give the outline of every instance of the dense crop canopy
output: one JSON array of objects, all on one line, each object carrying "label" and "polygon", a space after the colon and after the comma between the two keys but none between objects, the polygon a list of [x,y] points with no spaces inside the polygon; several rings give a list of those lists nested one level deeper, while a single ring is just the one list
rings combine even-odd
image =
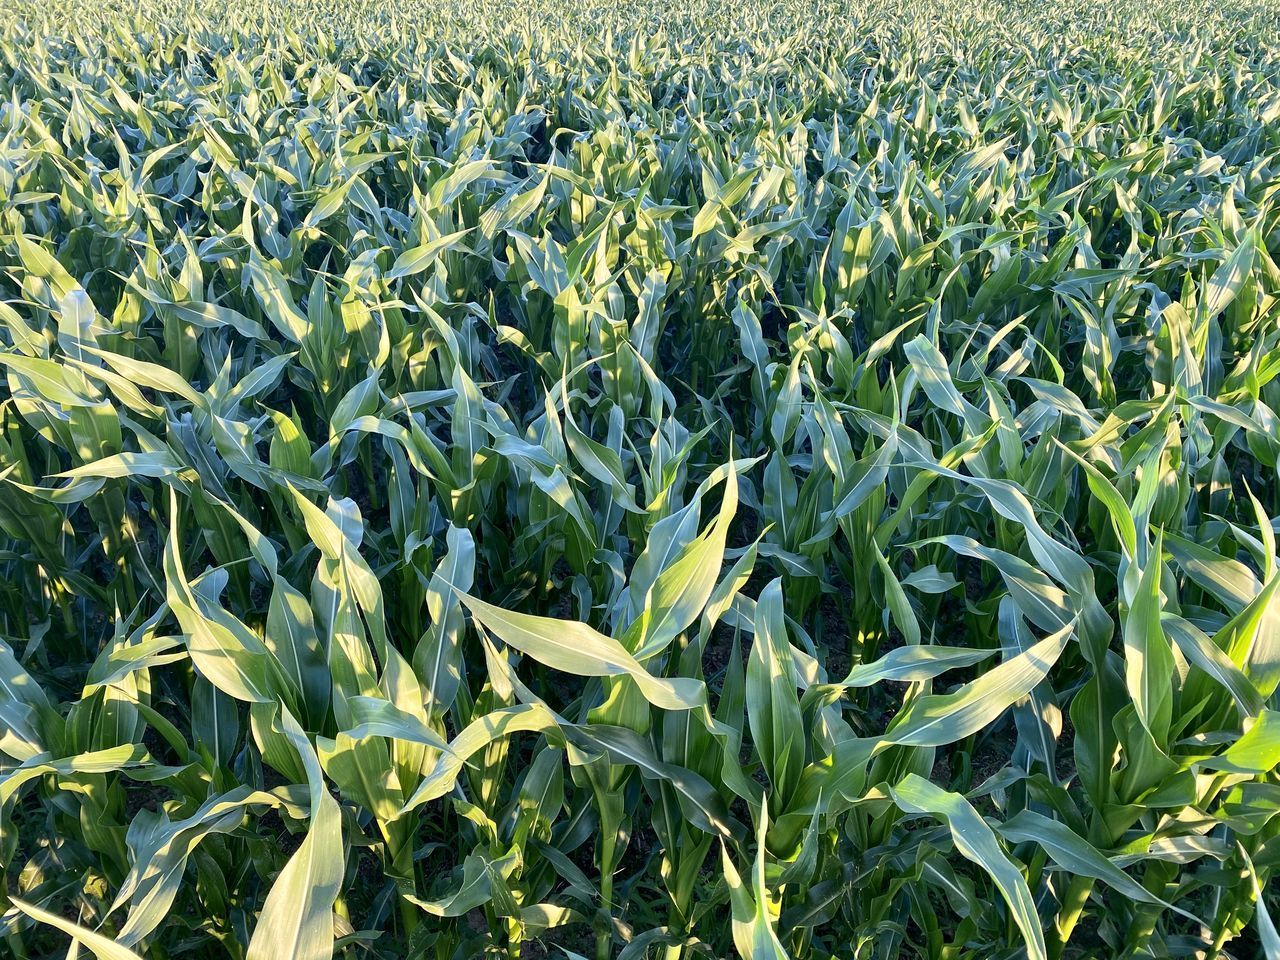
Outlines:
[{"label": "dense crop canopy", "polygon": [[7,1],[0,15],[0,956],[34,960],[72,949],[107,960],[405,958],[844,958],[1280,957],[1273,878],[1280,872],[1280,484],[1280,11],[1265,0],[1029,3],[921,0],[571,3],[287,2],[143,3],[141,12]]}]

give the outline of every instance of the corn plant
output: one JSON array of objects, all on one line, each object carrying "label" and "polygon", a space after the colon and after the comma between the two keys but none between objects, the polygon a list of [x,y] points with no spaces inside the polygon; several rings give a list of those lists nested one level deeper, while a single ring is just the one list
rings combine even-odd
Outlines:
[{"label": "corn plant", "polygon": [[840,960],[1280,957],[1280,579],[1276,546],[1280,501],[1280,8],[1270,1],[1071,0],[1056,7],[970,0],[600,2],[385,3],[38,4],[0,0],[0,956],[124,960],[467,960],[473,958]]}]

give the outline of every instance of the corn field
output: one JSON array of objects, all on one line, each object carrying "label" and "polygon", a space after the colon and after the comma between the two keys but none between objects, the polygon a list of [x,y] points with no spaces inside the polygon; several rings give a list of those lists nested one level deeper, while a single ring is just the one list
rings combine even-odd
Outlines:
[{"label": "corn field", "polygon": [[0,2],[0,956],[17,960],[470,960],[910,960],[1280,958],[1280,570],[1280,4],[1197,0],[871,0],[428,2]]}]

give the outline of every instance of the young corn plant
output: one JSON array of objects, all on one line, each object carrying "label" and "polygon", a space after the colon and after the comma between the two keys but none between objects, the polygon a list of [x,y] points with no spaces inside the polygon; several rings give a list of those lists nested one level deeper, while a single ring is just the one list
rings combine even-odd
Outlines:
[{"label": "young corn plant", "polygon": [[109,960],[469,960],[474,957],[591,960],[919,960],[1280,957],[1280,574],[1277,569],[1280,433],[1280,14],[1272,1],[1073,0],[1056,8],[962,0],[654,3],[267,4],[246,0],[113,7],[0,0],[0,954],[21,960],[90,954]]}]

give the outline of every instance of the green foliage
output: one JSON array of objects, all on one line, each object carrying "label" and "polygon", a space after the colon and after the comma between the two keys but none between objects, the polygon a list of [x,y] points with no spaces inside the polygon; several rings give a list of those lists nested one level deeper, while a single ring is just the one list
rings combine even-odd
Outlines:
[{"label": "green foliage", "polygon": [[1276,957],[1280,849],[1280,608],[1275,519],[1280,513],[1280,10],[1261,0],[1220,8],[1199,0],[1073,0],[1053,8],[998,0],[879,0],[863,7],[784,0],[521,4],[143,2],[140,11],[8,0],[0,25],[0,955],[279,960],[593,956],[598,960]]}]

